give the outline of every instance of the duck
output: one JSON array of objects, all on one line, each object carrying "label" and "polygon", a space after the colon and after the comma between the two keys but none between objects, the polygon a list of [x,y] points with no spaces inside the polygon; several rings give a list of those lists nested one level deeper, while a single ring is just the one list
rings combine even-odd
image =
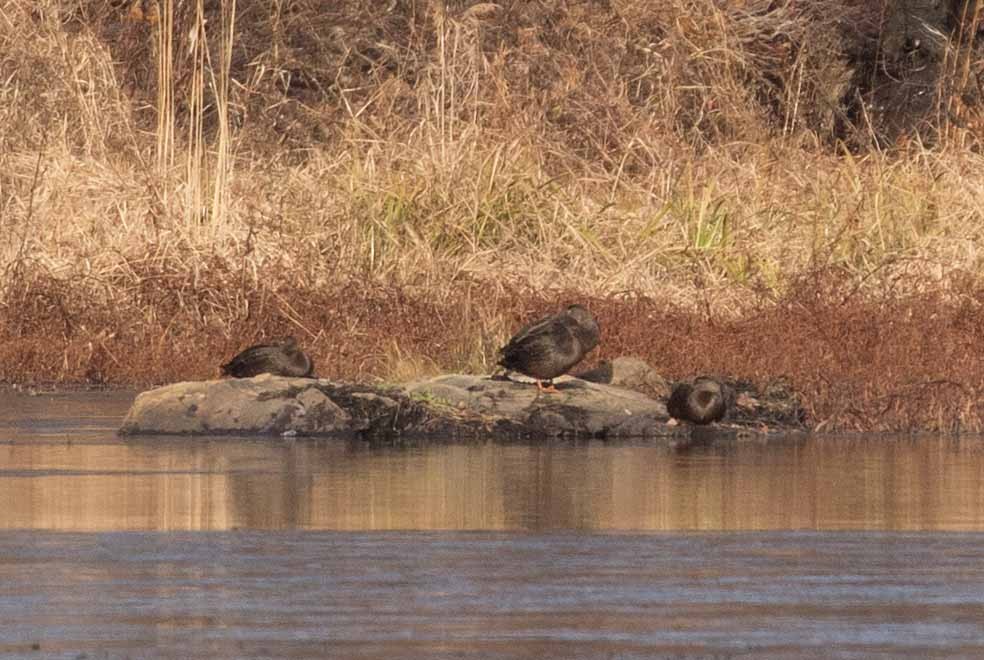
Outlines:
[{"label": "duck", "polygon": [[596,320],[583,305],[572,304],[559,312],[539,319],[519,330],[499,351],[498,365],[533,378],[541,392],[559,393],[552,380],[568,371],[583,359],[586,354],[598,345],[600,331]]},{"label": "duck", "polygon": [[237,378],[246,378],[265,373],[281,376],[296,377],[307,377],[312,374],[314,367],[312,360],[298,346],[296,340],[292,335],[283,340],[268,344],[255,345],[245,349],[221,366],[221,374]]},{"label": "duck", "polygon": [[694,379],[693,383],[679,383],[673,388],[667,403],[667,410],[673,418],[703,425],[722,420],[735,404],[735,390],[729,385],[709,376],[701,376]]}]

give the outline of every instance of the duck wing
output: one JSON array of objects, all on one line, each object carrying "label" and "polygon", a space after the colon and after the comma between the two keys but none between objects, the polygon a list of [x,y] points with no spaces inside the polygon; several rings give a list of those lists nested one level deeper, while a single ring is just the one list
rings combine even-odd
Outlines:
[{"label": "duck wing", "polygon": [[574,328],[569,320],[562,316],[552,316],[540,320],[524,328],[501,349],[499,364],[504,367],[537,378],[548,379],[561,375],[584,356]]},{"label": "duck wing", "polygon": [[554,314],[545,316],[534,321],[517,331],[502,350],[514,343],[521,343],[531,335],[536,335],[544,332],[547,327],[558,320],[559,315]]},{"label": "duck wing", "polygon": [[226,363],[221,366],[222,373],[235,377],[248,377],[276,370],[282,361],[282,348],[278,345],[267,345],[253,346],[243,350]]}]

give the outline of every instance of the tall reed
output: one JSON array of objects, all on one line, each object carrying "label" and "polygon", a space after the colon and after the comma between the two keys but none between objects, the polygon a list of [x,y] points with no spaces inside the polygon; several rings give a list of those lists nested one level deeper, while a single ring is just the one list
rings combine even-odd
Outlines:
[{"label": "tall reed", "polygon": [[230,185],[234,161],[232,151],[232,138],[230,122],[230,92],[231,66],[235,36],[236,10],[236,0],[230,0],[222,4],[219,44],[219,63],[209,68],[212,87],[214,91],[216,116],[218,129],[216,138],[211,213],[210,219],[214,229],[212,233],[219,233],[228,220],[228,208],[230,197]]},{"label": "tall reed", "polygon": [[157,114],[156,147],[156,158],[158,173],[167,190],[166,183],[175,158],[175,129],[173,68],[174,52],[174,0],[160,0],[156,27],[156,49],[157,91],[156,110]]},{"label": "tall reed", "polygon": [[[181,208],[186,236],[213,240],[220,231],[227,215],[229,182],[232,172],[232,137],[229,124],[231,62],[235,36],[236,0],[221,0],[218,29],[211,28],[206,19],[205,0],[196,0],[187,41],[187,53],[190,64],[188,79],[184,92],[187,123],[185,141],[179,145],[175,140],[176,130],[174,65],[176,40],[175,6],[173,0],[162,0],[160,20],[156,22],[157,42],[157,99],[156,162],[164,199],[169,200],[168,191],[175,185],[184,190]],[[184,150],[183,179],[175,183],[173,167],[178,149]],[[217,128],[211,140],[205,133],[206,116],[209,112],[214,115]],[[217,60],[213,61],[212,50],[218,53]],[[218,43],[213,50],[210,39]]]}]

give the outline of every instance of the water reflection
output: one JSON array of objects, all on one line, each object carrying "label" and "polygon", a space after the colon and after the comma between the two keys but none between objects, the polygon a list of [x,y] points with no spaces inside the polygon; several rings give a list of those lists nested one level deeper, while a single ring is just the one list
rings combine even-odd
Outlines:
[{"label": "water reflection", "polygon": [[0,528],[71,530],[197,530],[305,528],[347,530],[424,529],[543,530],[770,530],[775,529],[984,530],[984,452],[980,441],[876,439],[784,440],[712,444],[681,450],[665,446],[556,443],[536,446],[489,443],[474,445],[433,444],[411,447],[372,447],[359,442],[255,440],[143,440],[125,443],[103,433],[102,440],[82,442],[40,441],[21,431],[17,440],[0,446]]},{"label": "water reflection", "polygon": [[[984,441],[891,438],[795,439],[691,445],[577,443],[372,446],[356,442],[225,439],[150,439],[123,442],[113,434],[130,400],[122,395],[79,395],[7,401],[0,397],[0,529],[25,528],[0,534],[0,653],[20,657],[278,657],[457,658],[684,657],[871,658],[982,657],[983,534],[784,532],[789,529],[983,530]],[[778,530],[752,534],[570,534],[570,530]],[[511,532],[362,532],[362,530],[520,530]],[[155,530],[231,530],[241,528],[261,530],[160,534]],[[45,533],[38,530],[106,530],[102,533]],[[361,531],[282,532],[278,529]]]}]

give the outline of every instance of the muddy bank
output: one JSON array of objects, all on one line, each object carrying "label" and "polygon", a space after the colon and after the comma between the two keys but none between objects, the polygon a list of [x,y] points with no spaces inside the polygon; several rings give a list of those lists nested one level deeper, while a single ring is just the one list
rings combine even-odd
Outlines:
[{"label": "muddy bank", "polygon": [[[252,120],[244,123],[256,151],[278,147],[308,152],[312,141],[338,137],[350,103],[360,105],[371,122],[386,121],[388,113],[405,120],[416,121],[423,69],[438,56],[432,48],[448,25],[465,33],[471,60],[481,63],[480,78],[497,80],[476,90],[486,124],[502,128],[523,115],[514,111],[521,106],[545,125],[537,127],[564,146],[612,167],[620,161],[631,172],[657,163],[623,145],[626,126],[643,122],[641,113],[675,112],[675,124],[713,141],[746,134],[758,122],[813,131],[823,141],[849,139],[863,144],[872,128],[888,140],[947,120],[952,98],[973,98],[978,86],[952,62],[976,55],[979,20],[975,3],[965,0],[883,0],[861,3],[838,0],[816,0],[810,3],[630,3],[550,2],[504,6],[480,3],[344,3],[329,7],[290,6],[266,12],[243,12],[236,20],[236,46],[228,74],[241,83],[233,87],[234,101]],[[153,19],[107,7],[86,12],[82,21],[110,54],[116,73],[135,102],[134,115],[152,131],[156,120],[151,111],[155,97]],[[177,7],[173,18],[177,53],[188,50],[187,36],[198,18],[191,7]],[[708,117],[698,108],[721,93],[726,75],[749,90],[746,97],[716,104]],[[261,60],[292,75],[287,85],[254,74],[251,66]],[[177,57],[173,63],[182,93],[192,81],[190,57]],[[206,22],[220,25],[225,6],[205,6]],[[383,104],[368,103],[388,83],[397,99]],[[708,47],[718,47],[718,59],[708,60],[702,55]],[[208,112],[206,126],[214,131],[215,118]],[[278,34],[277,47],[271,51],[271,34]]]},{"label": "muddy bank", "polygon": [[888,143],[915,133],[928,140],[934,140],[950,126],[964,128],[979,125],[981,94],[979,78],[973,71],[980,59],[979,35],[981,28],[979,9],[974,0],[901,0],[886,5],[878,42],[859,43],[856,73],[861,93],[868,98],[872,127],[883,142]]}]

